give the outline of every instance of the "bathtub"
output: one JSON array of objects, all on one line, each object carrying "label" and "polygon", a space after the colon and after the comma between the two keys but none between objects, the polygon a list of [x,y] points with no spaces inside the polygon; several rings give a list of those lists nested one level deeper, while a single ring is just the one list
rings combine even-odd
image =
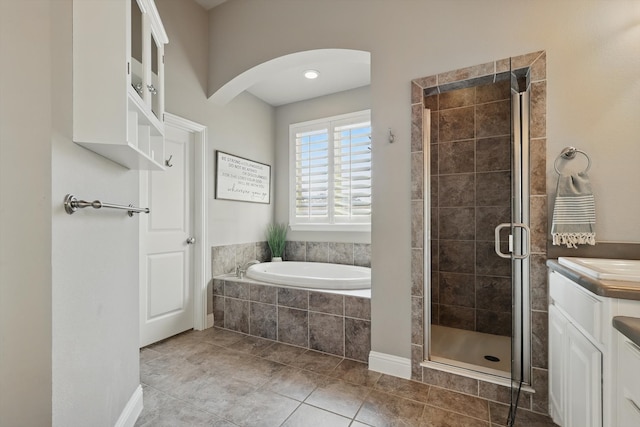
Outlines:
[{"label": "bathtub", "polygon": [[246,276],[251,279],[264,282],[302,288],[336,290],[347,290],[370,289],[371,285],[371,268],[348,265],[326,263],[306,262],[286,261],[284,262],[268,262],[253,265],[247,269]]}]

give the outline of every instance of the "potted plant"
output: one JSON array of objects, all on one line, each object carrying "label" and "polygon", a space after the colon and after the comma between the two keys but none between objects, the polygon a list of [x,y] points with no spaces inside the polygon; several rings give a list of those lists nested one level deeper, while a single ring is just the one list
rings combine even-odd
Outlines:
[{"label": "potted plant", "polygon": [[269,224],[266,231],[267,242],[272,254],[272,262],[282,261],[282,256],[284,252],[288,225],[284,223],[279,224],[275,223],[276,224]]}]

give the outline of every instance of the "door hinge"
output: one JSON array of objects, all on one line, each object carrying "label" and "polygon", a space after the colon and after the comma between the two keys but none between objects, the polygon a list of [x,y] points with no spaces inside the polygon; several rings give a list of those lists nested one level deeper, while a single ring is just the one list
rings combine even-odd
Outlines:
[{"label": "door hinge", "polygon": [[127,75],[130,75],[130,62],[127,62]]}]

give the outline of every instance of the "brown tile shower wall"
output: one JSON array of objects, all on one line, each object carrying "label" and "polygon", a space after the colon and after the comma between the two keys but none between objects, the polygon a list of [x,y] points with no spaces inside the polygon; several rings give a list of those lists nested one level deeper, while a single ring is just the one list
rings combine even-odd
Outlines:
[{"label": "brown tile shower wall", "polygon": [[[546,258],[547,216],[546,171],[546,52],[535,52],[530,54],[514,57],[414,80],[411,89],[412,124],[411,139],[411,175],[412,209],[411,220],[412,238],[411,279],[412,311],[411,315],[412,325],[411,343],[412,365],[412,378],[430,384],[502,402],[509,403],[510,391],[505,387],[421,366],[421,362],[429,355],[425,354],[423,304],[430,301],[424,294],[424,240],[423,191],[424,152],[422,127],[425,104],[424,89],[435,88],[445,85],[456,85],[460,88],[473,86],[479,80],[491,81],[494,73],[508,72],[510,68],[514,70],[528,68],[531,87],[531,120],[530,124],[531,148],[531,218],[532,244],[531,267],[531,305],[532,333],[531,342],[532,364],[532,385],[536,394],[521,393],[520,407],[544,414],[548,413],[548,347],[547,278],[545,262]],[[439,132],[439,120],[432,119],[432,132]],[[434,149],[430,161],[437,162]],[[434,243],[432,253],[439,254]],[[437,257],[432,257],[432,262],[438,262]],[[434,186],[431,190],[434,197]]]},{"label": "brown tile shower wall", "polygon": [[507,79],[496,83],[459,89],[424,97],[425,107],[430,109],[433,129],[431,133],[431,217],[433,253],[431,294],[432,323],[446,326],[500,335],[511,336],[511,271],[509,261],[498,257],[493,250],[493,231],[498,224],[510,221],[510,138],[511,120],[510,81]]},{"label": "brown tile shower wall", "polygon": [[251,335],[357,360],[367,362],[370,350],[370,299],[366,298],[314,291],[271,286],[239,281],[213,279],[213,295],[215,326]]}]

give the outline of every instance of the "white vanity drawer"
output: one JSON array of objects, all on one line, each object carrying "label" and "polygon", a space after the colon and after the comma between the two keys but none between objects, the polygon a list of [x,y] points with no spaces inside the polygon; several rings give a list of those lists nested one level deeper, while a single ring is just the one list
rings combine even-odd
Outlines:
[{"label": "white vanity drawer", "polygon": [[618,412],[618,425],[621,427],[631,427],[640,426],[640,409],[633,403],[625,398],[623,398],[623,401]]},{"label": "white vanity drawer", "polygon": [[[628,339],[620,334],[618,342],[618,353],[619,362],[617,367],[618,371],[619,390],[619,394],[618,398],[622,404],[621,409],[631,409],[632,411],[622,410],[625,412],[636,413],[640,420],[640,348]],[[634,425],[640,425],[640,423]]]},{"label": "white vanity drawer", "polygon": [[603,303],[593,294],[557,272],[551,272],[549,283],[549,294],[555,305],[569,316],[574,324],[580,327],[594,340],[599,343],[603,341],[602,332],[602,327]]}]

